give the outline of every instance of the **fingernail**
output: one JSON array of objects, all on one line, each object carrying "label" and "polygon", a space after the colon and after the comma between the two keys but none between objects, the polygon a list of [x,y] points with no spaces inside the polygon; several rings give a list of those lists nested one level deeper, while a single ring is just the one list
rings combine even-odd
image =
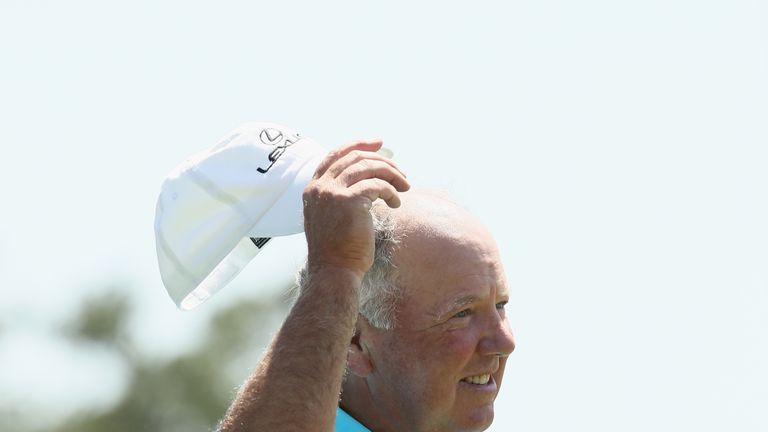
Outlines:
[{"label": "fingernail", "polygon": [[389,159],[393,159],[394,153],[391,149],[385,147],[381,147],[377,152],[379,154]]}]

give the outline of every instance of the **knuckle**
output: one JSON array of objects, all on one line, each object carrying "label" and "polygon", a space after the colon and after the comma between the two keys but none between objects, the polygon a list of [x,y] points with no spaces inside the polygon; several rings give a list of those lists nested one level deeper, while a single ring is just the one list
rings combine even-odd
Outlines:
[{"label": "knuckle", "polygon": [[339,158],[342,152],[338,149],[330,151],[327,155],[326,154],[325,161],[331,161],[335,160]]},{"label": "knuckle", "polygon": [[372,166],[371,161],[370,161],[366,159],[360,159],[357,163],[357,164],[360,168],[364,170],[368,169]]},{"label": "knuckle", "polygon": [[318,187],[316,183],[313,182],[308,185],[305,188],[302,195],[304,200],[312,199],[318,196]]}]

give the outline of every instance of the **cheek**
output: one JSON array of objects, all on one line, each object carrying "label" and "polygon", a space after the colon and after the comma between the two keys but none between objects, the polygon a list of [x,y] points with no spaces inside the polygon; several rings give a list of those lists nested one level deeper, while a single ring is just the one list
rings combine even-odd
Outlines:
[{"label": "cheek", "polygon": [[472,329],[466,328],[447,332],[441,335],[439,342],[433,350],[439,353],[440,357],[444,359],[446,364],[449,364],[458,369],[455,373],[461,373],[466,372],[465,367],[471,360],[477,348],[477,340]]},{"label": "cheek", "polygon": [[391,397],[402,412],[407,412],[409,417],[413,422],[423,424],[441,424],[455,417],[457,410],[461,410],[458,395],[459,380],[471,372],[471,368],[476,366],[477,336],[470,328],[451,331],[413,333],[390,339],[380,345],[381,352],[386,352],[387,356],[379,359],[381,363],[376,385],[377,389]]},{"label": "cheek", "polygon": [[428,379],[426,384],[433,386],[454,386],[467,370],[467,366],[471,361],[477,346],[477,341],[471,329],[459,329],[461,330],[435,332],[431,334],[426,333],[407,341],[403,340],[404,345],[392,348],[400,350],[394,352],[408,352],[407,360],[413,368],[420,369]]},{"label": "cheek", "polygon": [[410,407],[423,406],[428,402],[429,386],[432,360],[428,349],[403,338],[393,338],[382,343],[379,347],[374,369],[376,373],[373,382],[369,383],[372,391],[388,400],[394,400],[395,404],[406,410]]}]

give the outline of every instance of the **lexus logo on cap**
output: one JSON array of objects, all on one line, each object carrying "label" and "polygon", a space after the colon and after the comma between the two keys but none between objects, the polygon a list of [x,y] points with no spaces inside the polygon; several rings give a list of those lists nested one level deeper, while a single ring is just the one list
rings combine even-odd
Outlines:
[{"label": "lexus logo on cap", "polygon": [[262,130],[259,136],[262,142],[267,145],[276,145],[281,141],[283,137],[283,133],[277,129],[271,128],[267,128]]},{"label": "lexus logo on cap", "polygon": [[265,168],[260,167],[256,170],[261,173],[267,173],[274,164],[286,150],[286,148],[299,141],[301,138],[299,134],[295,134],[291,137],[284,139],[283,131],[273,128],[265,128],[260,132],[259,137],[262,142],[267,145],[274,146],[276,147],[268,155],[269,165]]}]

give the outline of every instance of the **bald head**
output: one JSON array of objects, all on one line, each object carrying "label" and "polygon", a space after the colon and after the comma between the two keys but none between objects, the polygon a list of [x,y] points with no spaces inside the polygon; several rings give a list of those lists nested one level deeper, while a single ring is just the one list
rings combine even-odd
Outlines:
[{"label": "bald head", "polygon": [[375,204],[373,210],[376,232],[376,251],[373,265],[366,275],[361,288],[361,312],[376,328],[392,328],[395,324],[397,302],[403,295],[403,282],[399,277],[403,269],[418,262],[420,266],[439,268],[440,263],[448,252],[441,247],[447,240],[459,246],[472,248],[476,240],[493,241],[487,230],[469,211],[459,205],[443,192],[420,189],[416,189],[400,194],[401,206],[393,210],[380,201]]},{"label": "bald head", "polygon": [[[493,241],[486,229],[474,216],[443,192],[423,189],[413,189],[400,194],[401,206],[395,209],[390,208],[382,201],[376,201],[372,208],[375,236],[375,251],[373,264],[364,276],[359,293],[359,312],[373,326],[380,329],[391,329],[395,327],[398,300],[403,296],[403,285],[399,279],[400,270],[418,261],[423,267],[433,265],[437,268],[447,251],[441,249],[440,240],[448,240],[463,247],[473,247],[472,242],[477,239]],[[297,285],[301,288],[308,282],[306,265],[297,273]]]},{"label": "bald head", "polygon": [[428,190],[414,190],[401,194],[401,207],[393,210],[385,205],[376,205],[373,210],[379,219],[388,218],[393,221],[399,245],[396,250],[396,255],[415,246],[434,239],[451,239],[460,243],[464,243],[473,238],[491,239],[490,234],[481,222],[465,208],[458,204],[443,192]]}]

